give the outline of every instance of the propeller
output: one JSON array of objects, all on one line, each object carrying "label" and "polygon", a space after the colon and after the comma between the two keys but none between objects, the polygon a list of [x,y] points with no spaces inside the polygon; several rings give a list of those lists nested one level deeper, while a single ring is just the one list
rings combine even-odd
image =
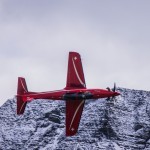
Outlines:
[{"label": "propeller", "polygon": [[109,87],[105,88],[109,91],[116,92],[116,83],[114,83],[114,86],[111,90]]},{"label": "propeller", "polygon": [[[114,86],[111,90],[109,87],[105,88],[109,91],[116,92],[116,83],[114,83]],[[115,96],[111,96],[113,97],[109,97],[105,100],[110,101],[110,100],[113,101],[115,100]]]},{"label": "propeller", "polygon": [[114,93],[116,90],[116,83],[114,83],[114,86],[112,90]]}]

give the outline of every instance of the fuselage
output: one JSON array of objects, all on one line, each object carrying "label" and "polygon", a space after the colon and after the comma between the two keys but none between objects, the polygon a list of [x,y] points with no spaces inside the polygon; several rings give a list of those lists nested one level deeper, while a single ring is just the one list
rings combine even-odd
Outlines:
[{"label": "fuselage", "polygon": [[29,92],[26,94],[20,95],[22,96],[24,101],[30,101],[34,99],[42,99],[59,100],[74,100],[91,99],[106,98],[114,96],[121,95],[117,92],[115,92],[102,89],[90,89],[82,88],[84,89],[79,88],[81,89],[65,89],[52,91],[44,92]]}]

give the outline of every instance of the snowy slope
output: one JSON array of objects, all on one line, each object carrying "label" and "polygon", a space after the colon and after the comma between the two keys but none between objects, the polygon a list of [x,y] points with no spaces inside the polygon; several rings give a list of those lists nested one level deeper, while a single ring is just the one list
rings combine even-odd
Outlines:
[{"label": "snowy slope", "polygon": [[109,103],[105,99],[93,100],[88,100],[85,105],[79,128],[78,134],[72,137],[65,137],[65,102],[61,101],[39,100],[35,100],[29,103],[28,104],[24,116],[16,116],[16,99],[11,99],[7,101],[4,105],[0,107],[0,150],[59,150],[63,149],[68,150],[131,150],[150,150],[150,92],[134,90],[119,88],[118,91],[121,92],[121,96],[117,97],[117,100],[114,105]]}]

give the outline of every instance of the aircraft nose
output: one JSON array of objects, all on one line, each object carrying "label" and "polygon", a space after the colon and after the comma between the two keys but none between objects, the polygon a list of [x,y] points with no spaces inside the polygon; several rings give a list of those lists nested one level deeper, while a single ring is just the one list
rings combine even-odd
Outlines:
[{"label": "aircraft nose", "polygon": [[121,94],[118,92],[113,93],[116,95],[114,96],[117,96]]}]

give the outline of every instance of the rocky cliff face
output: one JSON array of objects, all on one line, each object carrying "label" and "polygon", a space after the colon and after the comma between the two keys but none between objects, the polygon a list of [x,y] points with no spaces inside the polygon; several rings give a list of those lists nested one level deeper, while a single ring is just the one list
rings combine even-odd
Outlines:
[{"label": "rocky cliff face", "polygon": [[90,100],[86,101],[79,128],[77,135],[70,137],[65,137],[65,102],[61,101],[39,100],[35,100],[29,103],[28,104],[24,114],[25,115],[19,116],[16,115],[16,99],[11,99],[6,102],[0,109],[0,150],[59,150],[63,149],[68,150],[131,150],[150,150],[150,92],[134,90],[119,88],[118,91],[122,94],[119,96],[114,104],[108,102],[104,99],[94,100]]}]

